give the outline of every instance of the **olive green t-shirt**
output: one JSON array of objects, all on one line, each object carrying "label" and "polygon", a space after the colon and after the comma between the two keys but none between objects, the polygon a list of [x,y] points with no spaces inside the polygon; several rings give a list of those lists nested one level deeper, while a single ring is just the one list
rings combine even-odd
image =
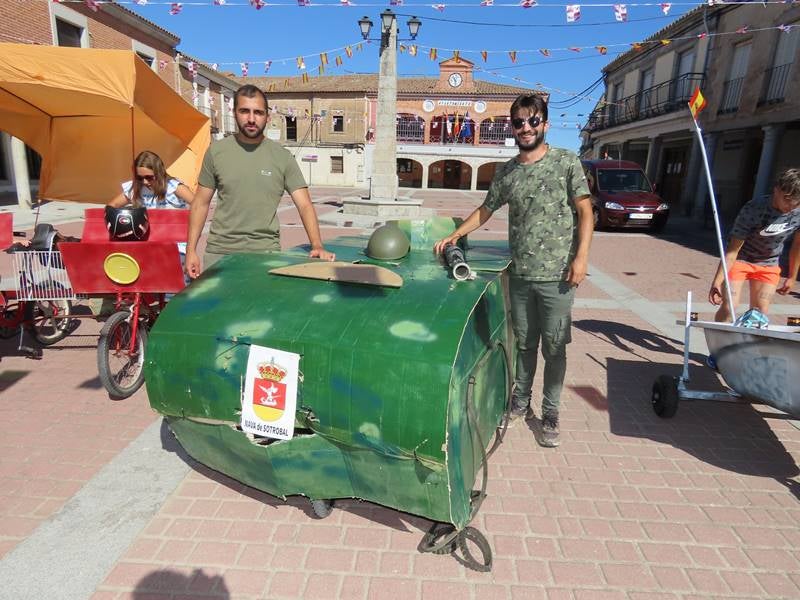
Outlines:
[{"label": "olive green t-shirt", "polygon": [[509,245],[512,257],[511,271],[515,276],[532,281],[559,281],[565,278],[577,248],[577,215],[575,205],[576,199],[590,194],[584,172],[576,154],[563,149],[549,148],[543,158],[532,164],[520,164],[516,157],[498,168],[482,206],[493,212],[505,204],[509,205],[508,229]]},{"label": "olive green t-shirt", "polygon": [[217,190],[218,199],[208,238],[207,251],[214,254],[255,253],[280,249],[279,221],[277,215],[277,209],[284,191],[291,193],[307,185],[296,161],[289,151],[273,141],[265,139],[259,144],[241,144],[234,135],[212,143],[206,153],[199,177],[199,185]]}]

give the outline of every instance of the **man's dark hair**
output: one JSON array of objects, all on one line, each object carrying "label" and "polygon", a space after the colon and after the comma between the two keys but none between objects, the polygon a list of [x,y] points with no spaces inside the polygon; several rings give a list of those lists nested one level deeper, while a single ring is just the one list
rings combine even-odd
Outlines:
[{"label": "man's dark hair", "polygon": [[268,101],[265,92],[256,86],[251,84],[245,84],[236,90],[234,97],[234,111],[236,111],[240,97],[254,98],[259,96],[262,97],[265,105],[265,110],[269,111]]},{"label": "man's dark hair", "polygon": [[531,115],[540,115],[544,123],[548,121],[548,110],[547,103],[541,95],[537,94],[522,94],[515,99],[510,108],[510,114],[513,119],[520,110],[524,109],[530,111]]},{"label": "man's dark hair", "polygon": [[800,202],[800,169],[787,169],[778,175],[776,182],[776,186],[786,195],[796,202]]}]

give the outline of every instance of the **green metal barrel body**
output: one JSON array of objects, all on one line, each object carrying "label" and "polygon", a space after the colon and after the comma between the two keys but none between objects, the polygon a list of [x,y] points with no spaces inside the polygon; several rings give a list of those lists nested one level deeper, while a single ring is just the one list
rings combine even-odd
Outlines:
[{"label": "green metal barrel body", "polygon": [[[153,327],[146,352],[145,381],[152,408],[165,416],[181,444],[194,459],[248,485],[277,496],[302,494],[314,499],[359,498],[461,527],[470,520],[470,495],[485,450],[504,411],[509,384],[506,351],[510,352],[502,276],[507,260],[502,252],[489,252],[484,259],[490,270],[478,271],[476,279],[457,283],[433,257],[428,248],[413,251],[398,264],[383,264],[403,277],[403,287],[395,288],[283,276],[268,273],[275,267],[309,262],[301,252],[229,256],[171,300]],[[251,437],[239,430],[243,384],[251,343],[301,355],[295,436],[282,442]],[[331,246],[339,260],[363,260],[364,239],[356,238]]]}]

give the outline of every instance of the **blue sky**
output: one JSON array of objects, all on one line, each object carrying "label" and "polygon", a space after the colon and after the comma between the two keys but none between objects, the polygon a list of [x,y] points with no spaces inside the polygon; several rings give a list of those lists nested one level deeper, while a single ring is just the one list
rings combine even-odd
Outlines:
[{"label": "blue sky", "polygon": [[[361,41],[357,20],[367,14],[375,25],[372,36],[376,38],[380,12],[388,7],[398,14],[401,38],[407,37],[406,21],[414,14],[423,22],[416,40],[418,56],[400,53],[398,59],[399,76],[437,76],[439,61],[451,56],[454,49],[486,72],[475,72],[475,78],[532,88],[539,82],[551,95],[549,143],[577,150],[580,143],[577,124],[583,124],[603,89],[601,84],[583,98],[575,97],[601,77],[601,69],[620,52],[628,51],[630,43],[643,40],[697,5],[673,2],[667,17],[658,3],[627,5],[628,22],[616,22],[612,4],[581,4],[581,19],[574,23],[566,22],[566,4],[543,1],[533,8],[523,9],[518,2],[497,0],[493,6],[480,7],[480,0],[449,5],[438,11],[431,3],[408,0],[401,6],[389,6],[388,2],[362,2],[352,0],[352,6],[340,6],[339,0],[311,0],[312,6],[298,7],[296,1],[282,0],[256,11],[247,0],[226,0],[225,6],[214,6],[211,0],[184,2],[180,14],[169,15],[169,3],[153,0],[144,6],[126,3],[127,7],[181,37],[179,49],[208,63],[219,63],[221,70],[231,70],[238,74],[240,62],[248,62],[250,75],[264,75],[264,62],[271,59],[270,75],[299,75],[295,59],[303,55],[310,76],[316,76],[320,53],[327,51],[329,63],[325,74],[377,72],[378,64],[378,44],[371,43],[348,59],[341,48]],[[438,48],[438,61],[429,58],[430,47]],[[343,55],[343,66],[334,66],[336,55]],[[595,46],[606,46],[609,52],[603,57]],[[515,64],[509,57],[510,50],[518,52]],[[480,55],[482,50],[489,52],[486,63]],[[580,53],[568,48],[581,47]],[[550,50],[547,57],[540,50]]]}]

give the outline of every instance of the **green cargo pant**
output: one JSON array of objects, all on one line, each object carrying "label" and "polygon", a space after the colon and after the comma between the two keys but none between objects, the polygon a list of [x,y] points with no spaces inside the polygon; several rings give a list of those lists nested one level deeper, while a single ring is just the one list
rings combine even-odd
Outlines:
[{"label": "green cargo pant", "polygon": [[515,382],[512,403],[512,408],[523,409],[530,404],[531,391],[537,365],[538,349],[541,340],[542,355],[545,363],[542,405],[542,412],[558,411],[566,369],[566,346],[571,340],[571,312],[576,288],[564,281],[542,282],[528,281],[511,276],[509,287],[512,321],[517,347]]}]

